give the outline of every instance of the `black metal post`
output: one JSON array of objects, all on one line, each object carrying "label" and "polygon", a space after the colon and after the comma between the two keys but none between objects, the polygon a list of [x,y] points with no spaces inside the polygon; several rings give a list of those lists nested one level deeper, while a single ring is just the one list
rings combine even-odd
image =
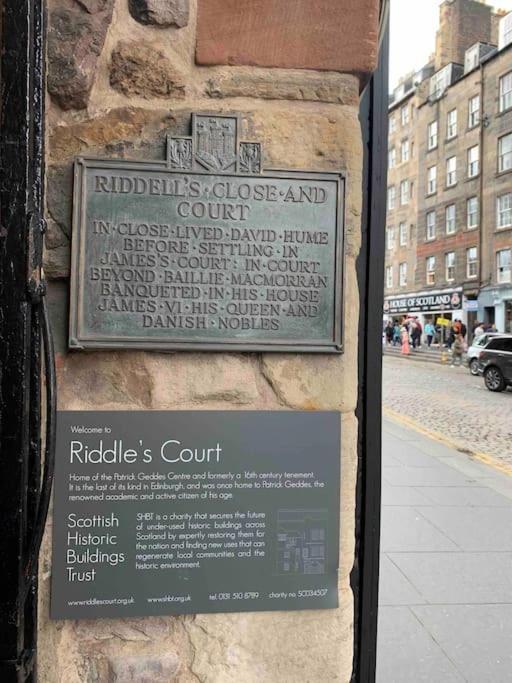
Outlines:
[{"label": "black metal post", "polygon": [[27,552],[33,536],[40,486],[40,393],[41,369],[40,346],[41,325],[39,312],[40,300],[44,293],[41,279],[44,146],[44,59],[43,0],[3,0],[1,29],[0,176],[0,517],[2,523],[0,543],[0,680],[5,683],[35,680],[35,657],[37,630],[37,566],[26,576]]},{"label": "black metal post", "polygon": [[375,679],[376,666],[381,498],[381,405],[383,292],[387,170],[388,102],[389,21],[389,1],[382,2],[380,46],[378,67],[363,93],[360,112],[364,149],[362,243],[358,264],[358,276],[360,292],[359,355],[359,397],[357,409],[359,424],[356,535],[356,560],[351,579],[355,597],[355,647],[352,683],[372,683]]}]

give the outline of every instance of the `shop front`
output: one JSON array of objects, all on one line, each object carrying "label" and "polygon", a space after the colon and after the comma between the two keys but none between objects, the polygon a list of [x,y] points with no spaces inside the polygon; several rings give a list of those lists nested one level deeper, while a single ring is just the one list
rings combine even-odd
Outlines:
[{"label": "shop front", "polygon": [[464,296],[462,288],[453,288],[411,293],[386,297],[384,301],[384,319],[400,322],[407,317],[416,317],[424,329],[425,325],[430,322],[438,327],[449,326],[452,321],[458,319],[467,325],[467,312],[463,307]]},{"label": "shop front", "polygon": [[512,287],[495,287],[482,288],[478,298],[478,319],[487,324],[494,324],[498,332],[512,333]]}]

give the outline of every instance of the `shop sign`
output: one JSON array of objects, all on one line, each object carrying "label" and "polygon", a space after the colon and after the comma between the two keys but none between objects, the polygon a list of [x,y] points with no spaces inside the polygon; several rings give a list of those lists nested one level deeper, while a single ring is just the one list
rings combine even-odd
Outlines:
[{"label": "shop sign", "polygon": [[436,325],[449,327],[452,321],[449,319],[441,317],[438,317],[436,321]]},{"label": "shop sign", "polygon": [[426,313],[440,311],[454,311],[462,309],[462,289],[455,290],[447,290],[431,292],[425,292],[386,298],[384,302],[384,314]]},{"label": "shop sign", "polygon": [[463,306],[464,310],[470,312],[474,311],[478,311],[479,306],[478,301],[477,299],[464,299],[464,303]]}]

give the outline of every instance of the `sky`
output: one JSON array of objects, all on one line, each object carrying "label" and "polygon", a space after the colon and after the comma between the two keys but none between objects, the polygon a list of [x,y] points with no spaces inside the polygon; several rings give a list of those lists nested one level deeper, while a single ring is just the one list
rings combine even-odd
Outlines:
[{"label": "sky", "polygon": [[[391,0],[390,51],[390,87],[393,88],[402,74],[418,69],[425,64],[430,54],[434,51],[436,30],[438,25],[439,9],[442,0]],[[488,0],[487,4],[510,11],[512,11],[512,0]]]}]

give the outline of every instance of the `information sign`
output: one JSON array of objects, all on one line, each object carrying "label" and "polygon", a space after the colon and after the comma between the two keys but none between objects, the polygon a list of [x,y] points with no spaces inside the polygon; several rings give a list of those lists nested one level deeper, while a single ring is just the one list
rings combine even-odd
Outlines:
[{"label": "information sign", "polygon": [[54,618],[94,618],[212,612],[336,608],[339,542],[340,414],[333,412],[179,412],[59,412],[53,527],[53,552],[51,613]]},{"label": "information sign", "polygon": [[254,350],[340,352],[342,348],[343,179],[340,174],[261,170],[261,145],[238,141],[238,117],[194,115],[192,137],[169,138],[166,162],[152,162],[79,158],[76,163],[73,232],[70,332],[70,348],[100,347],[157,349]]}]

